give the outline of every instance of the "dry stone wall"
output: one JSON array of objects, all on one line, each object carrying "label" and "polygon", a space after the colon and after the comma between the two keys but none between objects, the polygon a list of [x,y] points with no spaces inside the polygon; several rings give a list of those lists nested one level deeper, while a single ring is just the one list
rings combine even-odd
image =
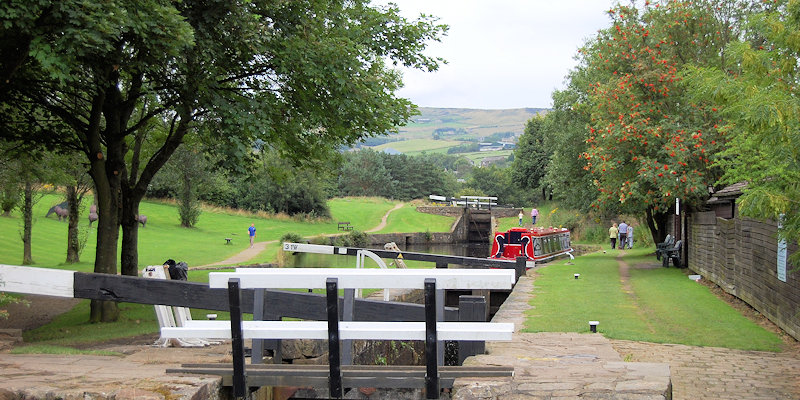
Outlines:
[{"label": "dry stone wall", "polygon": [[[793,337],[800,340],[800,294],[800,273],[797,266],[787,263],[786,283],[778,279],[777,262],[778,256],[777,225],[773,222],[763,222],[747,218],[738,217],[730,220],[716,217],[713,212],[694,213],[688,220],[688,267],[747,303],[760,312]],[[789,244],[787,253],[791,255],[798,251],[797,243]]]}]

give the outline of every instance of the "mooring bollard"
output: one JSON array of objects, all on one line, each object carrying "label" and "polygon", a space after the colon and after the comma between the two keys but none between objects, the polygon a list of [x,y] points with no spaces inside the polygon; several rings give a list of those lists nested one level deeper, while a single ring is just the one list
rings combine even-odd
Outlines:
[{"label": "mooring bollard", "polygon": [[596,333],[597,331],[597,326],[599,323],[599,321],[589,321],[590,330],[592,333]]}]

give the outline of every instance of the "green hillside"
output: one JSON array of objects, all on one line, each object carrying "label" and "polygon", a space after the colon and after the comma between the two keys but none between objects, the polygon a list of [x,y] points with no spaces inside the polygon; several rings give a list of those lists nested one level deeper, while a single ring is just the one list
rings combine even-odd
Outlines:
[{"label": "green hillside", "polygon": [[448,128],[456,129],[450,133],[443,133],[440,138],[450,140],[463,140],[469,138],[474,138],[478,139],[487,137],[493,134],[510,132],[517,136],[521,135],[524,130],[525,123],[532,117],[546,110],[542,109],[529,108],[494,110],[469,109],[457,108],[436,108],[420,107],[421,114],[412,118],[411,122],[406,127],[401,127],[397,136],[398,138],[409,139],[432,138],[434,133],[437,129]]},{"label": "green hillside", "polygon": [[[399,128],[398,132],[367,145],[377,151],[384,151],[388,149],[409,155],[416,155],[422,153],[446,153],[449,148],[472,142],[496,142],[502,137],[514,144],[523,131],[528,120],[538,114],[546,112],[546,109],[527,108],[494,110],[455,108],[440,108],[420,107],[421,114],[412,118],[408,125]],[[457,153],[467,158],[476,165],[480,165],[485,158],[511,154],[510,149],[499,152],[483,152]]]}]

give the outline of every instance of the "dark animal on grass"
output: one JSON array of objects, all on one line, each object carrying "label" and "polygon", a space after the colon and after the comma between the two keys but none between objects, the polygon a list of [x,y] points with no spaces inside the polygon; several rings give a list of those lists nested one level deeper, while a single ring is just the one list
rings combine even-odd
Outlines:
[{"label": "dark animal on grass", "polygon": [[98,220],[99,216],[97,212],[97,205],[93,203],[90,207],[90,210],[88,215],[89,225],[91,228],[92,223]]},{"label": "dark animal on grass", "polygon": [[57,217],[58,215],[56,212],[56,208],[60,208],[66,210],[68,209],[68,202],[62,202],[62,203],[52,206],[47,213],[45,217],[48,217],[55,212]]},{"label": "dark animal on grass", "polygon": [[69,213],[67,209],[56,206],[55,208],[55,212],[58,217],[59,221],[66,221],[68,217]]},{"label": "dark animal on grass", "polygon": [[137,218],[137,222],[138,222],[143,226],[141,227],[145,227],[147,222],[147,216],[145,215],[139,215]]},{"label": "dark animal on grass", "polygon": [[95,212],[90,212],[88,215],[89,225],[91,228],[92,223],[98,220],[99,218],[98,214]]}]

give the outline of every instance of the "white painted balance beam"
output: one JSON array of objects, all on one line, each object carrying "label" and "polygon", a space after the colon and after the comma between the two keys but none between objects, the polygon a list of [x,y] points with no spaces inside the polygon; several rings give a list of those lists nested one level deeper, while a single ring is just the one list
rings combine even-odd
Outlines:
[{"label": "white painted balance beam", "polygon": [[0,291],[15,293],[34,294],[52,296],[74,298],[74,277],[75,271],[60,270],[56,269],[28,267],[5,265],[0,265]]},{"label": "white painted balance beam", "polygon": [[240,278],[240,288],[263,288],[267,289],[294,288],[318,289],[325,288],[327,278],[338,278],[338,289],[402,288],[423,289],[425,278],[434,278],[436,282],[436,289],[511,289],[515,281],[515,271],[510,269],[365,269],[343,268],[250,268],[246,269],[238,269],[234,272],[209,272],[209,287],[214,288],[227,288],[229,279]]},{"label": "white painted balance beam", "polygon": [[[386,322],[364,321],[339,321],[340,340],[425,340],[426,332],[425,322]],[[328,321],[242,321],[243,339],[328,339]],[[437,322],[437,340],[498,341],[511,341],[514,329],[514,323],[466,322]],[[178,338],[231,339],[231,328],[230,321],[214,320],[216,321],[188,321],[184,327],[165,327],[160,330],[163,338]]]}]

